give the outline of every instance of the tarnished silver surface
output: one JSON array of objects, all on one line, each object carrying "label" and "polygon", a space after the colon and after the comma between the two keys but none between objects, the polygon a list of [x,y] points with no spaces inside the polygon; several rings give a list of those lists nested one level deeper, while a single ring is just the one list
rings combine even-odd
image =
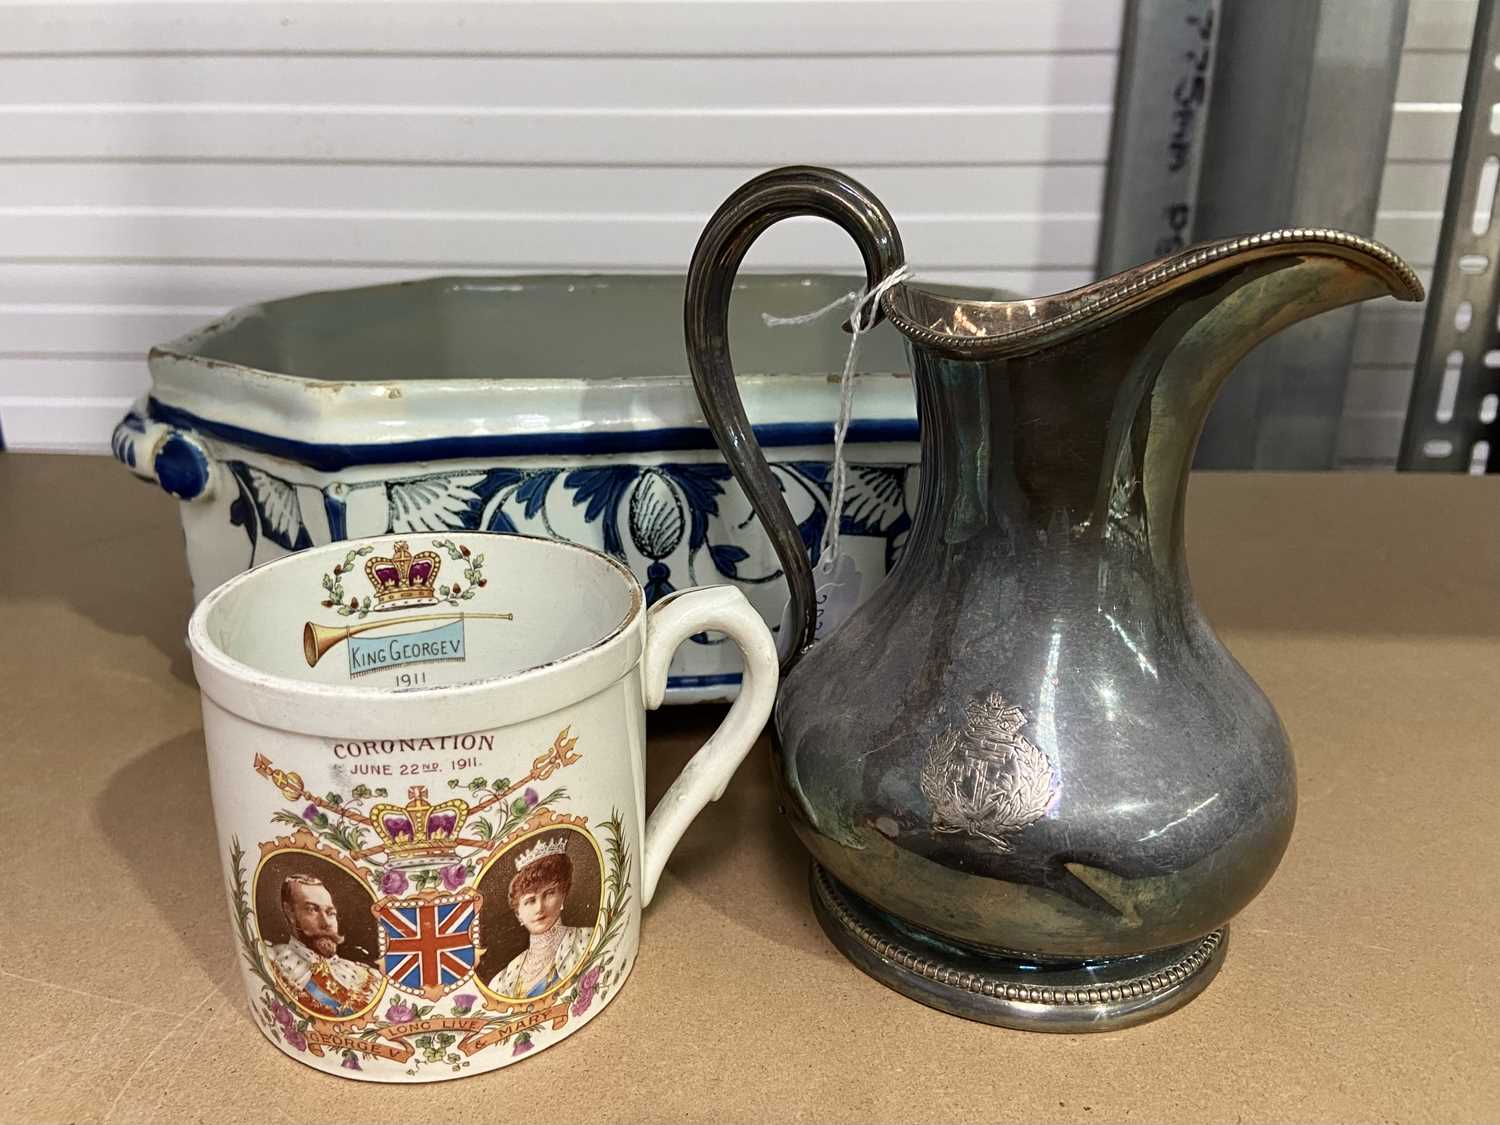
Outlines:
[{"label": "tarnished silver surface", "polygon": [[[1005,976],[1016,962],[1134,977],[1133,964],[1174,964],[1226,924],[1271,878],[1293,830],[1296,782],[1288,738],[1268,700],[1220,642],[1194,601],[1183,550],[1187,476],[1198,434],[1217,390],[1241,357],[1284,326],[1372,296],[1421,297],[1413,271],[1386,248],[1345,233],[1301,228],[1210,243],[1071,292],[1029,301],[977,301],[899,284],[880,303],[911,346],[922,439],[921,497],[901,559],[877,591],[832,635],[810,646],[815,609],[806,547],[752,439],[736,394],[724,325],[730,281],[750,241],[774,219],[807,212],[835,218],[859,241],[872,283],[902,263],[891,218],[867,190],[835,172],[800,167],[767,174],[742,188],[708,224],[689,271],[685,324],[698,397],[788,572],[802,640],[788,660],[773,724],[773,770],[785,813],[818,864],[883,920],[936,964]],[[850,937],[839,946],[869,972],[904,992],[919,991],[907,968]],[[825,921],[851,935],[846,915],[822,903]],[[1124,1009],[1098,1015],[1103,1026],[1137,1019]],[[1027,1025],[1026,1011],[1006,1009],[995,1021]]]}]

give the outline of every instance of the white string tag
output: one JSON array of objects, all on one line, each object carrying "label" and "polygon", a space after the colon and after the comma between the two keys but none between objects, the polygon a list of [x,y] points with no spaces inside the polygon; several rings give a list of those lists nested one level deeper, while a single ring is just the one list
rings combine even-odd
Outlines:
[{"label": "white string tag", "polygon": [[[821,559],[813,570],[815,590],[816,623],[813,641],[818,641],[835,631],[852,613],[862,599],[864,578],[852,554],[844,552],[830,565]],[[793,620],[791,601],[789,597],[782,608],[778,638],[793,638],[801,623]],[[792,639],[780,643],[791,645]]]},{"label": "white string tag", "polygon": [[821,561],[815,571],[817,619],[814,641],[821,640],[834,631],[851,615],[861,599],[863,578],[851,552],[843,552],[829,565]]},{"label": "white string tag", "polygon": [[[855,364],[860,338],[866,330],[867,316],[887,290],[909,278],[909,266],[902,264],[869,290],[849,293],[810,313],[792,317],[776,317],[762,313],[763,322],[769,327],[809,323],[848,303],[855,304],[849,316],[850,341],[840,381],[839,409],[834,429],[834,454],[830,479],[829,507],[819,549],[819,563],[813,568],[818,618],[815,640],[827,635],[847,618],[859,601],[864,582],[855,561],[840,552],[841,519],[847,480],[844,446],[852,415]],[[790,598],[781,615],[781,637],[790,638],[798,626],[791,621]]]}]

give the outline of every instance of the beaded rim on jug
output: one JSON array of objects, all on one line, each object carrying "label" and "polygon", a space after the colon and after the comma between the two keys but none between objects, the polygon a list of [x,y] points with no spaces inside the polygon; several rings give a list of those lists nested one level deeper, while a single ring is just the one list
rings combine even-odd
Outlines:
[{"label": "beaded rim on jug", "polygon": [[[1169,257],[1065,293],[1025,301],[961,301],[907,286],[883,294],[880,307],[887,318],[913,341],[941,350],[987,358],[1043,341],[1077,326],[1101,320],[1130,308],[1136,300],[1168,285],[1182,283],[1201,268],[1247,252],[1296,251],[1299,247],[1329,255],[1362,254],[1384,270],[1403,300],[1422,300],[1425,291],[1417,275],[1401,258],[1383,244],[1346,232],[1325,228],[1290,228],[1199,245]],[[915,313],[915,297],[945,311],[943,319],[926,323]],[[1008,327],[1017,311],[1023,313],[1018,327]]]}]

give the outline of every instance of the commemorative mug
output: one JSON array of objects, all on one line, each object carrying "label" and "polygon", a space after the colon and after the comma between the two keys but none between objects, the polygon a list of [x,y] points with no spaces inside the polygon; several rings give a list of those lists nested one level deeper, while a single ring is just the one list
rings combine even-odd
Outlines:
[{"label": "commemorative mug", "polygon": [[[670,852],[698,811],[720,795],[768,720],[778,676],[775,646],[767,626],[737,588],[721,585],[668,593],[647,610],[642,588],[625,565],[584,547],[527,536],[458,532],[374,537],[299,552],[234,577],[203,599],[187,633],[199,684],[217,832],[240,963],[255,1023],[284,1053],[323,1071],[372,1081],[423,1082],[493,1070],[560,1042],[589,1022],[617,995],[637,957],[641,909],[649,903]],[[744,654],[744,687],[711,739],[701,748],[648,817],[645,808],[645,711],[661,704],[672,657],[683,643],[711,643],[712,632],[725,636]]]}]

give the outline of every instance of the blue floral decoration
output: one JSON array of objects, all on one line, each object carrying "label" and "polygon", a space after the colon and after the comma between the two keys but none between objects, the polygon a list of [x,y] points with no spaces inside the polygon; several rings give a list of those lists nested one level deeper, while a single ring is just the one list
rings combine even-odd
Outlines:
[{"label": "blue floral decoration", "polygon": [[[509,533],[524,529],[600,549],[637,570],[649,605],[682,586],[713,580],[701,570],[704,559],[718,577],[746,586],[778,581],[782,572],[746,573],[743,565],[765,547],[757,520],[726,523],[720,506],[733,482],[729,468],[721,462],[613,463],[572,468],[495,468],[451,469],[386,480],[300,487],[248,463],[225,462],[239,494],[230,507],[230,522],[244,529],[253,551],[260,538],[292,551],[312,545],[315,539],[301,505],[313,499],[322,507],[328,533],[335,539],[376,533],[474,530]],[[905,503],[911,465],[850,465],[840,524],[842,535],[875,537],[883,542],[887,570],[896,561],[912,522]],[[824,461],[779,462],[772,467],[794,507],[805,510],[798,528],[811,561],[816,563],[831,501],[830,466]],[[384,526],[347,528],[350,494],[373,488],[384,489]],[[587,537],[555,527],[560,502],[581,514]],[[674,572],[674,565],[687,567],[686,582]]]}]

